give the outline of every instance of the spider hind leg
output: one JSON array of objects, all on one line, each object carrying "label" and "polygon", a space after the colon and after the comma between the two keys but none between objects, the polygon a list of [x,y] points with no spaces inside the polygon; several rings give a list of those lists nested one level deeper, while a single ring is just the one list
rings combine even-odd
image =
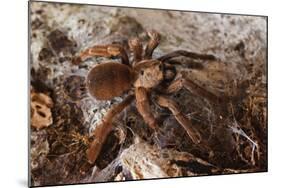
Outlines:
[{"label": "spider hind leg", "polygon": [[119,57],[121,58],[121,62],[126,65],[129,65],[129,59],[127,54],[125,50],[121,45],[115,44],[112,44],[108,45],[97,45],[89,48],[81,52],[80,53],[78,56],[74,57],[73,61],[71,62],[74,64],[79,64],[89,58],[94,57],[109,57],[107,58],[115,57]]}]

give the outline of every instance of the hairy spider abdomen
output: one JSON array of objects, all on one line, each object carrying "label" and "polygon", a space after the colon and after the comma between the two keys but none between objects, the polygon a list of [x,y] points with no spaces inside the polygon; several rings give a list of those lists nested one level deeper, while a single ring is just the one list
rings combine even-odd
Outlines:
[{"label": "hairy spider abdomen", "polygon": [[91,69],[87,77],[87,85],[88,91],[90,95],[99,100],[109,100],[113,98],[114,97],[120,96],[131,88],[131,84],[133,76],[131,69],[127,66],[123,64],[111,62],[107,62],[109,63],[103,63],[98,65]]}]

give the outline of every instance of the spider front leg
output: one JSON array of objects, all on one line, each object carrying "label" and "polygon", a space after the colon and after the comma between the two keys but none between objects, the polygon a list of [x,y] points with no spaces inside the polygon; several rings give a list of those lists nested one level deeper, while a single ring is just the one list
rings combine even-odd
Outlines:
[{"label": "spider front leg", "polygon": [[90,143],[88,150],[86,151],[87,157],[90,163],[94,163],[96,160],[102,148],[102,146],[108,135],[111,131],[113,127],[112,124],[112,122],[113,118],[128,106],[134,100],[134,96],[133,95],[129,95],[128,97],[124,99],[121,103],[114,105],[107,113],[102,120],[100,124],[98,124],[94,131],[93,130],[92,136],[94,136],[94,140]]},{"label": "spider front leg", "polygon": [[144,60],[145,59],[151,59],[152,57],[153,52],[154,50],[158,45],[161,39],[161,37],[159,33],[154,30],[150,30],[152,31],[148,31],[147,33],[150,38],[150,39],[147,44],[145,50]]},{"label": "spider front leg", "polygon": [[148,91],[143,87],[137,87],[135,91],[136,99],[136,105],[139,113],[140,113],[144,120],[148,125],[148,126],[154,130],[156,130],[159,128],[156,120],[151,111],[149,103]]},{"label": "spider front leg", "polygon": [[179,107],[176,102],[168,98],[169,97],[159,95],[156,100],[156,101],[160,106],[168,108],[173,114],[175,118],[183,127],[191,139],[195,144],[199,144],[201,142],[201,138],[200,134],[197,130],[192,127],[192,123],[191,122],[181,111]]},{"label": "spider front leg", "polygon": [[182,73],[181,72],[181,76],[177,79],[172,82],[163,92],[168,94],[176,92],[183,88],[187,89],[188,90],[192,93],[196,95],[198,95],[209,100],[211,102],[217,104],[222,102],[222,99],[217,96],[214,94],[206,90],[195,83]]},{"label": "spider front leg", "polygon": [[203,60],[214,60],[218,59],[213,55],[207,54],[201,54],[187,51],[183,50],[177,50],[162,56],[158,58],[158,60],[164,62],[176,57],[182,56],[194,59]]},{"label": "spider front leg", "polygon": [[89,58],[94,57],[100,56],[103,57],[120,57],[123,64],[129,65],[129,59],[127,54],[124,48],[121,46],[117,44],[112,44],[108,45],[99,45],[91,47],[81,52],[80,53],[80,54],[72,60],[73,64],[78,64],[84,61]]},{"label": "spider front leg", "polygon": [[134,39],[130,39],[128,43],[129,45],[130,50],[134,53],[133,54],[134,60],[133,65],[137,65],[135,64],[142,60],[143,49],[143,45],[142,44],[138,38],[132,38]]}]

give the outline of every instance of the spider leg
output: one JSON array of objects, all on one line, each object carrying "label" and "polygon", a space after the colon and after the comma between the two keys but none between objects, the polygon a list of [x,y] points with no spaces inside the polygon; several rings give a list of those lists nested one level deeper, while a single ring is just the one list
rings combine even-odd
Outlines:
[{"label": "spider leg", "polygon": [[111,131],[113,127],[112,125],[112,121],[114,117],[127,107],[134,99],[134,97],[133,95],[129,95],[128,97],[124,99],[121,103],[117,104],[110,108],[110,109],[107,113],[102,120],[100,124],[98,124],[94,131],[93,130],[92,136],[94,136],[94,140],[90,143],[89,147],[86,152],[87,156],[88,159],[90,163],[94,163],[96,160],[102,148],[102,146],[108,135]]},{"label": "spider leg", "polygon": [[214,60],[218,59],[213,55],[207,54],[201,54],[187,51],[183,50],[177,50],[162,56],[157,59],[163,62],[171,59],[173,59],[171,58],[182,56],[194,59],[205,60]]},{"label": "spider leg", "polygon": [[216,95],[206,90],[200,86],[195,83],[186,76],[185,77],[182,73],[180,77],[180,78],[177,79],[171,82],[171,83],[168,87],[164,89],[164,93],[168,94],[176,92],[183,88],[187,89],[188,90],[192,93],[198,95],[207,99],[211,102],[212,102],[216,104],[223,102],[221,101],[223,100]]},{"label": "spider leg", "polygon": [[120,57],[123,64],[129,65],[129,59],[127,54],[125,50],[121,45],[115,44],[112,44],[108,45],[99,45],[91,47],[81,52],[80,53],[78,56],[73,59],[73,63],[76,64],[78,64],[84,61],[89,58],[98,56],[105,57]]},{"label": "spider leg", "polygon": [[197,144],[201,142],[201,138],[200,134],[197,130],[192,127],[192,123],[191,122],[181,111],[177,103],[171,99],[168,98],[168,97],[161,95],[159,95],[156,100],[156,101],[160,106],[168,108],[173,114],[176,119],[183,127],[186,131],[189,136],[193,142]]},{"label": "spider leg", "polygon": [[150,38],[150,39],[147,44],[145,50],[144,60],[145,59],[151,59],[152,57],[153,52],[154,50],[158,45],[161,39],[161,37],[159,33],[154,30],[150,30],[152,31],[148,31],[147,33]]},{"label": "spider leg", "polygon": [[133,68],[135,71],[139,71],[141,69],[147,68],[152,66],[156,64],[159,64],[159,61],[152,59],[148,59],[150,60],[143,60],[134,65]]},{"label": "spider leg", "polygon": [[133,52],[134,61],[133,64],[134,65],[140,61],[142,60],[143,46],[139,39],[137,38],[134,38],[130,39],[128,43],[129,45],[130,50]]},{"label": "spider leg", "polygon": [[157,122],[150,109],[148,94],[148,91],[143,87],[139,87],[135,89],[136,101],[136,106],[138,110],[138,111],[141,115],[146,123],[147,123],[149,127],[155,130],[158,129],[158,125]]},{"label": "spider leg", "polygon": [[165,66],[169,66],[182,65],[184,64],[187,68],[191,69],[195,69],[200,70],[204,69],[204,67],[202,63],[200,62],[194,62],[197,60],[180,61],[175,59],[171,59],[169,60],[168,60],[164,62]]}]

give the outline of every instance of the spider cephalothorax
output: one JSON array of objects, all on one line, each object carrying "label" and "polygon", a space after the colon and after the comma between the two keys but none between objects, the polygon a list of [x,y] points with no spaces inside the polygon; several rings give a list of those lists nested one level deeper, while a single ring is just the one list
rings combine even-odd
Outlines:
[{"label": "spider cephalothorax", "polygon": [[183,127],[193,142],[198,143],[202,140],[198,131],[192,127],[190,120],[181,112],[179,107],[176,102],[169,98],[169,95],[177,91],[182,88],[185,88],[196,94],[206,97],[213,101],[217,101],[218,97],[197,85],[189,79],[183,74],[177,73],[173,63],[172,58],[180,56],[184,56],[195,59],[208,60],[213,60],[217,59],[213,55],[199,54],[182,50],[175,51],[167,54],[156,59],[152,58],[153,51],[158,45],[160,41],[160,36],[155,30],[147,32],[150,39],[144,47],[138,38],[130,39],[128,43],[134,59],[131,63],[125,50],[122,46],[115,44],[94,46],[81,52],[78,56],[73,59],[73,64],[78,64],[85,60],[94,56],[113,57],[119,57],[122,63],[114,62],[105,62],[95,66],[89,71],[86,82],[87,88],[90,95],[98,100],[109,100],[114,97],[121,96],[125,93],[129,93],[127,97],[120,103],[112,107],[107,113],[100,123],[93,132],[94,139],[87,151],[88,160],[93,164],[97,158],[107,136],[112,129],[112,119],[135,99],[137,109],[140,114],[148,126],[155,131],[158,131],[159,126],[150,108],[150,95],[153,91],[156,97],[155,101],[161,106],[167,108],[171,111],[175,118]]}]

